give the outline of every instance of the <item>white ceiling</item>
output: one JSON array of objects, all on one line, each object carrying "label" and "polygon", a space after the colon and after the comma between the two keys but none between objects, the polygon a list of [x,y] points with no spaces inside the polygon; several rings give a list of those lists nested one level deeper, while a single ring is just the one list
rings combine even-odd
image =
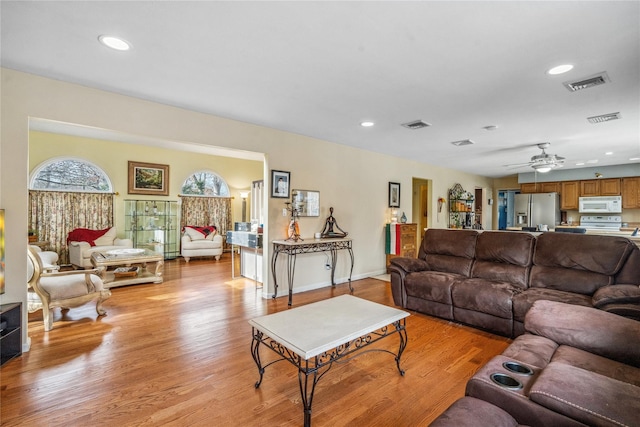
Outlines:
[{"label": "white ceiling", "polygon": [[[637,163],[628,159],[640,156],[640,1],[435,2],[363,1],[323,2],[212,2],[1,1],[1,65],[5,67],[62,80],[396,156],[493,177],[532,171],[527,167],[511,170],[503,165],[524,162],[539,152],[536,143],[551,142],[549,153],[566,157],[565,169],[595,165],[576,166],[577,161],[596,161],[598,166]],[[561,83],[586,77],[606,70],[612,82],[572,94]],[[111,51],[97,42],[100,34],[118,35],[134,45],[130,52]],[[623,119],[591,125],[586,117],[619,111]],[[566,75],[552,76],[545,74],[550,67],[568,62],[576,67]],[[421,118],[433,126],[417,130],[408,130],[400,124]],[[457,147],[449,142],[471,138],[473,146]],[[377,123],[369,129],[358,125],[365,119]],[[487,125],[499,126],[495,131],[482,130]]]}]

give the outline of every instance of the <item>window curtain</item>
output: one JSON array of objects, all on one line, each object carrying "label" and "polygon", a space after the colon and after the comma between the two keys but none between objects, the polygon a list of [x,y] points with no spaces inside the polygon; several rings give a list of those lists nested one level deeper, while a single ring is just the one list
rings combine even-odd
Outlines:
[{"label": "window curtain", "polygon": [[37,231],[39,241],[46,241],[50,244],[48,249],[58,253],[60,264],[69,264],[68,248],[66,241],[68,233],[76,228],[103,229],[113,226],[113,215],[114,197],[113,193],[90,193],[43,191],[29,190],[29,229]]},{"label": "window curtain", "polygon": [[231,197],[194,197],[182,196],[181,221],[181,231],[185,225],[201,226],[215,225],[222,236],[225,237],[228,230],[232,230],[231,201]]}]

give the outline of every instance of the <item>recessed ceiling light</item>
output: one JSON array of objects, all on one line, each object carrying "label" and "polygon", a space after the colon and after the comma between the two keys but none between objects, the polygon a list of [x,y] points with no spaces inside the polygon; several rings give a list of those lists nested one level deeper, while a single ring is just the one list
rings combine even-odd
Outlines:
[{"label": "recessed ceiling light", "polygon": [[576,165],[581,166],[581,165],[585,165],[585,163],[583,162],[580,162],[576,163]]},{"label": "recessed ceiling light", "polygon": [[565,73],[573,69],[573,65],[567,64],[563,64],[565,65],[560,65],[552,68],[547,71],[548,74],[552,75],[556,75]]},{"label": "recessed ceiling light", "polygon": [[487,131],[492,131],[497,129],[499,127],[495,125],[487,125],[489,126],[485,126],[481,129],[483,129]]},{"label": "recessed ceiling light", "polygon": [[375,125],[375,123],[371,121],[364,121],[359,124],[363,127],[371,127]]},{"label": "recessed ceiling light", "polygon": [[131,45],[126,41],[120,38],[112,36],[105,35],[101,35],[97,38],[102,44],[110,48],[120,51],[126,51],[130,49]]},{"label": "recessed ceiling light", "polygon": [[605,152],[605,155],[613,155],[613,152]]},{"label": "recessed ceiling light", "polygon": [[631,161],[636,161],[640,160],[640,157],[633,157],[628,159]]}]

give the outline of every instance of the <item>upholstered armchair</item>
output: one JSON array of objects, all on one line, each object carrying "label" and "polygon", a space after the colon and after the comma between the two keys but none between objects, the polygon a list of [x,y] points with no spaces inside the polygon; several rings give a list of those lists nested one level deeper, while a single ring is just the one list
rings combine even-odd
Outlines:
[{"label": "upholstered armchair", "polygon": [[191,257],[201,257],[212,256],[219,260],[223,252],[223,237],[218,233],[215,226],[203,227],[185,226],[183,235],[181,239],[181,254],[188,264]]},{"label": "upholstered armchair", "polygon": [[80,306],[94,300],[96,301],[96,310],[99,316],[107,314],[102,307],[102,303],[111,296],[111,292],[105,288],[102,279],[97,275],[99,270],[78,270],[58,272],[47,271],[38,253],[29,245],[28,250],[28,272],[27,276],[28,296],[28,312],[34,312],[40,309],[43,311],[44,327],[45,331],[50,331],[53,326],[53,309],[57,307],[67,309]]},{"label": "upholstered armchair", "polygon": [[[92,240],[95,245],[91,245],[90,241],[77,241],[73,240],[73,236],[82,233],[76,233],[77,230],[73,230],[70,234],[70,238],[68,243],[70,263],[75,267],[89,269],[93,268],[91,261],[91,255],[95,252],[104,252],[110,250],[128,248],[133,248],[133,243],[131,239],[121,239],[116,236],[116,227],[112,227],[99,237]],[[95,232],[98,230],[85,230],[86,234],[90,236],[91,232]]]},{"label": "upholstered armchair", "polygon": [[30,249],[31,248],[37,253],[42,262],[44,271],[56,271],[60,268],[58,264],[59,257],[57,253],[52,251],[44,251],[39,247],[34,245],[30,245]]}]

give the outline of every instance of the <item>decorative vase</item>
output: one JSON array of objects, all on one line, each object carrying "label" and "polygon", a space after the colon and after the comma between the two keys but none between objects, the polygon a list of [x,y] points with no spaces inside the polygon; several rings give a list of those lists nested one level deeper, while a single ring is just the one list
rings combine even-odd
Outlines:
[{"label": "decorative vase", "polygon": [[400,220],[402,222],[400,223],[405,223],[407,222],[407,218],[404,212],[403,213]]}]

